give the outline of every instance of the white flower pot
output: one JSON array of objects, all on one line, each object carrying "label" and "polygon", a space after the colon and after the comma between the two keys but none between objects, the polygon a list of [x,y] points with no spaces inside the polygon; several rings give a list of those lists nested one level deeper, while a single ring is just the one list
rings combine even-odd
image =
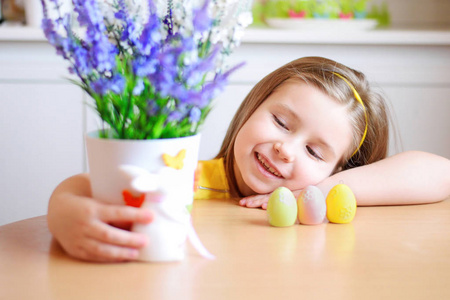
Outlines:
[{"label": "white flower pot", "polygon": [[200,135],[180,138],[152,140],[132,140],[104,139],[98,138],[98,131],[87,134],[86,141],[92,192],[95,199],[108,203],[140,206],[138,202],[143,201],[142,206],[151,209],[155,214],[154,222],[146,225],[136,224],[131,229],[136,232],[143,232],[149,236],[149,245],[141,251],[139,260],[148,261],[175,261],[184,259],[184,247],[188,233],[191,228],[190,217],[187,207],[193,204],[193,196],[194,176],[197,165],[200,140]]}]

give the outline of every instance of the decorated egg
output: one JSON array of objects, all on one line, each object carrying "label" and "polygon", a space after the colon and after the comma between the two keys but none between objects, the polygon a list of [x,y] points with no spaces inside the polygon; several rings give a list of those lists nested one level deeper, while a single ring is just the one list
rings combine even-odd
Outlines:
[{"label": "decorated egg", "polygon": [[298,218],[300,223],[306,225],[313,225],[320,224],[324,221],[326,214],[327,209],[324,195],[323,194],[320,189],[315,186],[308,186],[301,192],[297,200],[298,214]]},{"label": "decorated egg", "polygon": [[295,222],[297,218],[297,203],[295,198],[292,192],[287,188],[283,187],[279,187],[271,194],[268,202],[267,209],[269,223],[273,226],[278,227],[283,227],[292,226]]},{"label": "decorated egg", "polygon": [[354,194],[348,186],[344,184],[338,184],[332,188],[328,194],[326,199],[327,211],[327,217],[330,222],[343,224],[348,223],[352,221],[356,213],[356,200]]}]

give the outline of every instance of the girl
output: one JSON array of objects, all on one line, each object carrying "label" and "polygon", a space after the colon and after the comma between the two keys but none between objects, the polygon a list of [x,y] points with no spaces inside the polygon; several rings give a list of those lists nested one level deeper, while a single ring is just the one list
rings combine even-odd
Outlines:
[{"label": "girl", "polygon": [[[316,185],[326,195],[333,186],[343,182],[352,188],[359,205],[394,205],[427,203],[441,201],[450,195],[450,160],[424,152],[406,152],[387,158],[388,144],[388,115],[386,105],[382,97],[371,90],[363,74],[328,59],[317,57],[300,58],[285,65],[262,79],[252,90],[240,106],[230,126],[216,160],[201,162],[196,199],[206,198],[245,197],[239,201],[241,206],[266,208],[269,194],[277,187],[284,186],[294,191],[295,196],[308,185]],[[56,188],[49,201],[48,220],[49,229],[65,250],[74,257],[94,261],[122,261],[137,258],[139,248],[148,242],[145,236],[118,228],[126,222],[149,223],[152,219],[151,211],[129,207],[102,204],[91,198],[89,178],[87,173],[68,178]]]}]

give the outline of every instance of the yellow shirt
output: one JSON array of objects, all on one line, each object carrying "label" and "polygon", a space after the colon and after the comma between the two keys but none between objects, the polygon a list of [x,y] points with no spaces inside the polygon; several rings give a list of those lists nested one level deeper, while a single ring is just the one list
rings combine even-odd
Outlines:
[{"label": "yellow shirt", "polygon": [[198,165],[199,167],[199,176],[197,181],[196,179],[196,190],[194,196],[194,200],[209,199],[217,199],[230,198],[228,181],[225,172],[224,164],[222,158],[205,161],[199,161]]}]

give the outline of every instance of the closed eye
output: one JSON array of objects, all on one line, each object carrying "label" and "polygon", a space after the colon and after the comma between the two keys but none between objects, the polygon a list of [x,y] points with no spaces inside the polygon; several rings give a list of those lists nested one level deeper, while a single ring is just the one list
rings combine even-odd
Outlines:
[{"label": "closed eye", "polygon": [[276,115],[272,115],[275,122],[276,123],[281,127],[286,130],[290,130],[289,129],[283,121],[279,119]]},{"label": "closed eye", "polygon": [[309,146],[306,146],[306,148],[309,154],[313,156],[314,158],[318,160],[323,161],[323,158],[315,151]]}]

